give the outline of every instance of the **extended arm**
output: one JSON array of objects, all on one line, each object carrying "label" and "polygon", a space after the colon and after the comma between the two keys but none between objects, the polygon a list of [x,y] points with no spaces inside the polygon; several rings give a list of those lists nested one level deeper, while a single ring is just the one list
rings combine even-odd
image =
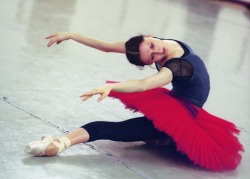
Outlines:
[{"label": "extended arm", "polygon": [[63,33],[58,33],[50,35],[51,36],[46,37],[46,39],[50,39],[47,46],[49,47],[55,43],[59,44],[60,43],[63,41],[71,39],[77,42],[90,47],[106,52],[112,52],[121,53],[125,53],[125,42],[107,42],[93,38],[81,35],[77,33],[71,32],[61,32]]},{"label": "extended arm", "polygon": [[84,101],[88,99],[94,95],[98,94],[102,95],[98,98],[98,102],[105,98],[109,94],[112,89],[112,91],[128,93],[136,92],[140,92],[152,89],[163,86],[171,82],[173,77],[172,72],[167,68],[163,67],[158,73],[152,76],[139,80],[132,80],[120,83],[117,83],[107,84],[103,86],[90,91],[80,96],[82,99]]}]

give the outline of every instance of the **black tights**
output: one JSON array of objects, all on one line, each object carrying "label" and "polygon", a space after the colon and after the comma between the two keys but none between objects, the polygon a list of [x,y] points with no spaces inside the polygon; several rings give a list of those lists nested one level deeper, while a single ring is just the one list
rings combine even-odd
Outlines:
[{"label": "black tights", "polygon": [[88,132],[90,137],[89,142],[97,140],[101,140],[104,139],[109,140],[126,142],[143,141],[155,140],[168,138],[168,137],[165,133],[161,132],[160,132],[155,128],[154,127],[152,122],[145,117],[137,117],[139,118],[135,118],[119,122],[115,122],[99,121],[89,123],[81,127],[83,128]]}]

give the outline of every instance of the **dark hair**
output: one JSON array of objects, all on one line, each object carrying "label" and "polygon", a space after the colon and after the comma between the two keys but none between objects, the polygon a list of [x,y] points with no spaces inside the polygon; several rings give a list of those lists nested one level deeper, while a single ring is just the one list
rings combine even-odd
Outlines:
[{"label": "dark hair", "polygon": [[140,67],[143,67],[145,64],[141,61],[139,48],[140,44],[144,41],[144,36],[142,35],[137,35],[139,36],[135,36],[129,39],[125,44],[126,52],[126,56],[128,60],[130,63]]}]

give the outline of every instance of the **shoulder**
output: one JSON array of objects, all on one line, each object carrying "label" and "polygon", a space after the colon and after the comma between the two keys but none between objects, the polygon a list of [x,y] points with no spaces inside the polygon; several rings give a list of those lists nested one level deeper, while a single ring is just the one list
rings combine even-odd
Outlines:
[{"label": "shoulder", "polygon": [[163,66],[164,67],[170,69],[173,75],[173,77],[188,77],[192,76],[193,72],[193,65],[188,61],[184,58],[174,58],[172,59],[167,61]]},{"label": "shoulder", "polygon": [[164,63],[162,67],[170,68],[172,70],[178,68],[180,66],[182,59],[180,58],[173,58],[169,60]]}]

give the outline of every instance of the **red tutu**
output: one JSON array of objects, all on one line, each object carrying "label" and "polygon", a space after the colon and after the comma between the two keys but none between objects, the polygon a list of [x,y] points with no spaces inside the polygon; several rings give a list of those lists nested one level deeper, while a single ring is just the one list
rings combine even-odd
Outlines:
[{"label": "red tutu", "polygon": [[126,108],[143,113],[148,119],[152,121],[154,125],[158,130],[163,132],[172,137],[176,144],[177,150],[187,155],[191,161],[200,166],[213,171],[231,170],[236,168],[240,163],[242,157],[240,153],[244,150],[236,135],[240,132],[233,123],[210,114],[203,109],[195,107],[198,111],[198,114],[194,117],[181,101],[170,95],[170,91],[164,88],[158,88],[151,90],[142,92],[130,93],[121,93],[112,91],[109,95],[111,97],[118,98],[121,102],[125,104]]}]

